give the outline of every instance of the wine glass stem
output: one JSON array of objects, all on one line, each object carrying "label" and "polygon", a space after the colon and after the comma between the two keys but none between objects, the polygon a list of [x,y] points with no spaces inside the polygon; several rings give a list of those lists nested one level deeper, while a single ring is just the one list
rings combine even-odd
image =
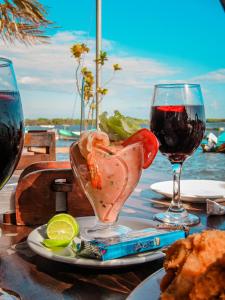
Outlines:
[{"label": "wine glass stem", "polygon": [[180,179],[182,167],[182,163],[172,163],[173,177],[173,196],[169,209],[170,212],[176,212],[178,213],[184,211],[184,209],[182,203],[180,199]]}]

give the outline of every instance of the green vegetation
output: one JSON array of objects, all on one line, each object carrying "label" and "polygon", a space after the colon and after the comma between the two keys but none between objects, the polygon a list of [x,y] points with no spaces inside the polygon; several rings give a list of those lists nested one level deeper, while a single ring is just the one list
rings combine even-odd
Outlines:
[{"label": "green vegetation", "polygon": [[26,119],[25,121],[25,125],[27,126],[31,126],[48,125],[79,125],[80,123],[80,119],[61,118],[55,118],[51,119],[45,118],[40,118],[36,119]]},{"label": "green vegetation", "polygon": [[[39,118],[37,119],[26,119],[25,121],[25,125],[28,126],[51,125],[80,125],[80,119],[61,118],[55,118],[51,119],[45,118]],[[144,119],[140,119],[131,117],[126,117],[129,118],[132,122],[132,120],[136,123],[140,125],[141,124],[147,125],[149,124],[149,120]],[[210,118],[206,120],[208,123],[225,122],[225,119],[214,119]],[[91,124],[91,122],[89,119],[89,124]]]},{"label": "green vegetation", "polygon": [[[80,119],[61,118],[55,118],[51,119],[45,118],[39,118],[37,119],[26,119],[25,121],[25,125],[28,126],[32,126],[49,125],[80,125]],[[144,124],[148,125],[149,121],[148,120],[140,119],[129,117],[130,120],[134,120],[136,124],[137,123],[140,124]],[[91,125],[91,120],[89,120],[89,124]]]},{"label": "green vegetation", "polygon": [[223,122],[225,122],[225,119],[223,118],[219,119],[209,118],[205,120],[209,123]]},{"label": "green vegetation", "polygon": [[110,139],[111,140],[115,141],[128,138],[131,135],[140,129],[141,129],[140,123],[135,120],[132,118],[123,116],[119,111],[115,111],[113,116],[108,116],[108,115],[105,111],[104,113],[100,115],[99,120],[100,118],[100,123],[99,125],[100,129],[108,134]]},{"label": "green vegetation", "polygon": [[[85,57],[90,51],[86,44],[82,43],[82,44],[78,43],[71,46],[71,52],[76,61],[77,65],[75,73],[76,78],[76,83],[77,91],[79,94],[83,103],[81,115],[82,119],[85,112],[86,119],[81,121],[86,130],[89,124],[89,120],[91,120],[91,124],[94,125],[96,119],[97,125],[99,122],[99,112],[98,107],[100,102],[102,102],[104,96],[108,93],[108,88],[105,88],[113,78],[116,72],[122,70],[119,64],[115,64],[112,66],[113,74],[112,78],[110,79],[101,86],[96,86],[97,90],[94,89],[95,78],[91,70],[90,70],[84,65]],[[99,56],[95,61],[99,68],[100,71],[108,60],[107,52],[103,51],[100,51]]]}]

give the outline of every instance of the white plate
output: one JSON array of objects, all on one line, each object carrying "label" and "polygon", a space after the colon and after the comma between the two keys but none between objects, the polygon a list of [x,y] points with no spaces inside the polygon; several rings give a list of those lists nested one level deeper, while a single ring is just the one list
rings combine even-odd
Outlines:
[{"label": "white plate", "polygon": [[128,297],[126,300],[159,300],[160,298],[160,282],[165,273],[164,269],[160,269],[147,278],[133,290],[133,291]]},{"label": "white plate", "polygon": [[[100,261],[92,259],[82,258],[76,258],[70,248],[65,248],[63,251],[55,253],[46,249],[41,243],[46,236],[46,225],[42,225],[31,232],[28,237],[27,241],[30,248],[36,253],[48,259],[71,264],[92,268],[106,268],[126,266],[139,264],[155,260],[164,257],[164,254],[160,251],[145,252],[134,255],[128,257],[120,258],[108,261]],[[152,226],[155,222],[146,219],[126,217],[120,217],[118,223],[129,227],[135,230],[143,229]],[[92,227],[95,222],[95,217],[83,217],[81,218],[76,218],[79,223],[80,227]]]},{"label": "white plate", "polygon": [[[221,202],[225,201],[225,181],[203,180],[181,180],[181,198],[183,201],[200,203],[204,203],[206,199],[213,199],[222,198],[216,202]],[[157,192],[169,198],[172,198],[173,182],[171,181],[167,181],[163,182],[153,183],[150,187],[153,191]]]}]

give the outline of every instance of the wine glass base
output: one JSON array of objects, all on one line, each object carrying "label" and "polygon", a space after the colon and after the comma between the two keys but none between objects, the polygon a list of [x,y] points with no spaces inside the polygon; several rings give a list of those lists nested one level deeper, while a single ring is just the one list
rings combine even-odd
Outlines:
[{"label": "wine glass base", "polygon": [[81,228],[80,234],[81,238],[85,239],[86,240],[95,240],[102,239],[100,240],[108,239],[113,237],[117,237],[126,234],[132,230],[131,228],[121,225],[100,225],[98,224],[92,228]]},{"label": "wine glass base", "polygon": [[182,225],[192,226],[197,224],[200,222],[200,218],[198,216],[191,214],[185,214],[183,217],[182,213],[166,212],[162,213],[159,213],[154,216],[155,219],[161,222],[169,224]]}]

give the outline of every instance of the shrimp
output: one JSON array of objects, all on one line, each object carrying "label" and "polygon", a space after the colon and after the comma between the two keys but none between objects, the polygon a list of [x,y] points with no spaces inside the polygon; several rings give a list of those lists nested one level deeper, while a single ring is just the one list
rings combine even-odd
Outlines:
[{"label": "shrimp", "polygon": [[87,131],[83,133],[82,134],[79,143],[78,142],[79,149],[82,155],[86,160],[87,158],[89,153],[91,153],[95,147],[99,146],[103,146],[108,147],[110,143],[108,135],[106,133],[99,131]]},{"label": "shrimp", "polygon": [[102,175],[99,171],[99,168],[97,163],[95,159],[95,153],[94,151],[90,153],[89,152],[87,159],[87,163],[89,171],[90,171],[91,181],[92,186],[97,189],[102,189]]},{"label": "shrimp", "polygon": [[99,168],[97,162],[95,158],[95,148],[98,147],[105,146],[103,147],[108,147],[110,143],[109,139],[107,134],[103,132],[93,131],[94,132],[88,131],[90,132],[84,132],[81,136],[79,143],[78,142],[79,149],[83,157],[86,159],[89,171],[90,171],[91,181],[92,186],[97,189],[101,189],[102,187],[102,175],[99,170]]}]

